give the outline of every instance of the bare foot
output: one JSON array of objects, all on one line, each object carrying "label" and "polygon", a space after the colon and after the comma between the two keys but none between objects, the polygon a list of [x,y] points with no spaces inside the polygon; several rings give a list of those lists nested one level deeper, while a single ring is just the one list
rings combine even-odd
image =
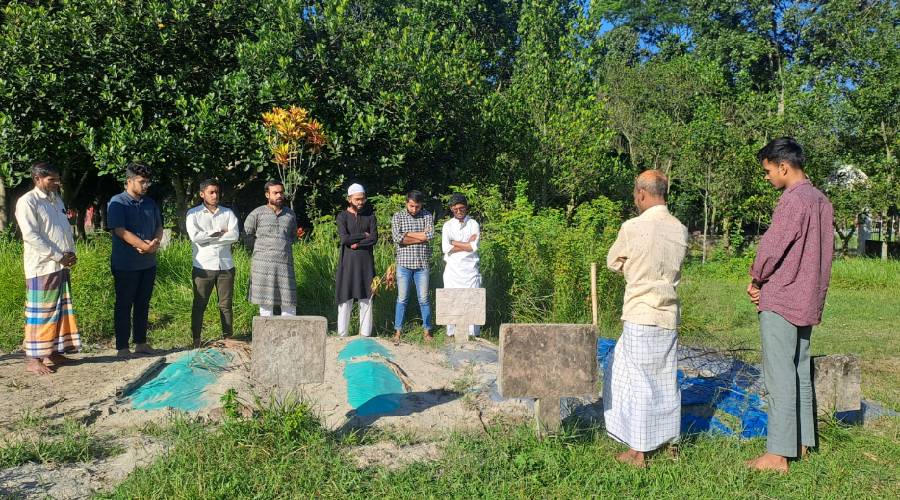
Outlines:
[{"label": "bare foot", "polygon": [[616,456],[616,460],[623,463],[639,468],[645,468],[646,466],[645,453],[630,449],[629,450],[620,454]]},{"label": "bare foot", "polygon": [[784,474],[788,473],[788,465],[787,458],[782,456],[769,453],[766,453],[753,460],[745,462],[746,466],[757,471],[772,471]]},{"label": "bare foot", "polygon": [[54,373],[54,370],[44,364],[40,358],[28,358],[26,362],[26,371],[38,375],[46,375]]},{"label": "bare foot", "polygon": [[432,334],[428,331],[425,331],[424,334],[424,340],[427,342],[431,342],[434,338]]},{"label": "bare foot", "polygon": [[126,359],[130,358],[132,354],[130,350],[127,348],[123,348],[125,349],[121,349],[117,350],[116,356],[121,359]]},{"label": "bare foot", "polygon": [[64,355],[57,353],[53,353],[48,357],[43,359],[45,364],[49,361],[53,365],[60,365],[71,361],[71,359],[64,356]]},{"label": "bare foot", "polygon": [[135,354],[150,355],[154,355],[158,353],[153,349],[146,343],[140,343],[135,345],[134,352]]}]

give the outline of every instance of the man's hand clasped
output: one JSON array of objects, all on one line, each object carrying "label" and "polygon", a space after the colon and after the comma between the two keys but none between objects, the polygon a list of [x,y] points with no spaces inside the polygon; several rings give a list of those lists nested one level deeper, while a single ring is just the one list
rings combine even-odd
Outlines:
[{"label": "man's hand clasped", "polygon": [[73,252],[64,252],[61,260],[59,261],[61,265],[68,268],[71,267],[77,263],[77,255]]},{"label": "man's hand clasped", "polygon": [[156,253],[160,246],[160,239],[154,239],[152,240],[143,240],[145,245],[142,247],[136,247],[138,253],[143,254],[149,254]]},{"label": "man's hand clasped", "polygon": [[752,280],[748,285],[747,289],[747,293],[749,297],[752,304],[759,306],[760,293],[760,289]]}]

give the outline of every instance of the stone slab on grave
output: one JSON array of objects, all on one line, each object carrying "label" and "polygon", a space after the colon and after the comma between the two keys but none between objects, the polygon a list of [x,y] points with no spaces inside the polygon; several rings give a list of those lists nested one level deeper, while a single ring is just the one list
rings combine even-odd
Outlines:
[{"label": "stone slab on grave", "polygon": [[500,328],[500,369],[499,382],[500,394],[506,398],[536,398],[535,413],[539,435],[556,431],[560,424],[560,398],[595,393],[597,378],[597,330],[593,325],[577,324],[503,324]]},{"label": "stone slab on grave", "polygon": [[857,411],[861,409],[861,370],[858,357],[854,355],[828,355],[812,357],[815,397],[817,412],[821,415],[831,415],[838,412]]},{"label": "stone slab on grave", "polygon": [[484,325],[486,321],[486,290],[482,288],[438,288],[436,292],[436,325],[453,325],[457,328],[454,336],[456,344],[464,344],[468,339],[468,325]]},{"label": "stone slab on grave", "polygon": [[297,395],[303,384],[324,382],[325,362],[325,343],[327,332],[327,318],[319,316],[278,316],[264,317],[258,316],[253,318],[252,331],[251,377],[256,384],[268,388],[275,388],[278,396]]}]

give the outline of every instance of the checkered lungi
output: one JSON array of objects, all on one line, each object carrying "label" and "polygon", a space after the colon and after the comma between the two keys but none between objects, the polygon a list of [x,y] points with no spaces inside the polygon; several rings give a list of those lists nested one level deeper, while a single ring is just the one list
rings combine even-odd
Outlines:
[{"label": "checkered lungi", "polygon": [[67,268],[51,274],[26,279],[25,333],[23,346],[27,357],[43,358],[55,353],[77,352],[81,345],[75,314],[71,299],[70,272]]},{"label": "checkered lungi", "polygon": [[625,322],[622,335],[617,342],[610,360],[605,367],[603,392],[604,418],[606,429],[610,436],[637,451],[646,452],[654,450],[669,442],[678,441],[680,426],[680,391],[677,381],[677,331],[656,327]]}]

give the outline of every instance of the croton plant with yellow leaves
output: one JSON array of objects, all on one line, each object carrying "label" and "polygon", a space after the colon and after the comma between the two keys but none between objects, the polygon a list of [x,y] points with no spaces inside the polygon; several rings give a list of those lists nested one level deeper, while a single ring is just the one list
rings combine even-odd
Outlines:
[{"label": "croton plant with yellow leaves", "polygon": [[313,186],[309,175],[321,157],[323,149],[328,143],[320,121],[311,118],[307,109],[295,106],[289,108],[274,107],[271,111],[262,114],[263,124],[267,134],[268,144],[281,181],[284,185],[285,194],[288,198],[293,211],[295,196],[300,187],[306,184]]}]

